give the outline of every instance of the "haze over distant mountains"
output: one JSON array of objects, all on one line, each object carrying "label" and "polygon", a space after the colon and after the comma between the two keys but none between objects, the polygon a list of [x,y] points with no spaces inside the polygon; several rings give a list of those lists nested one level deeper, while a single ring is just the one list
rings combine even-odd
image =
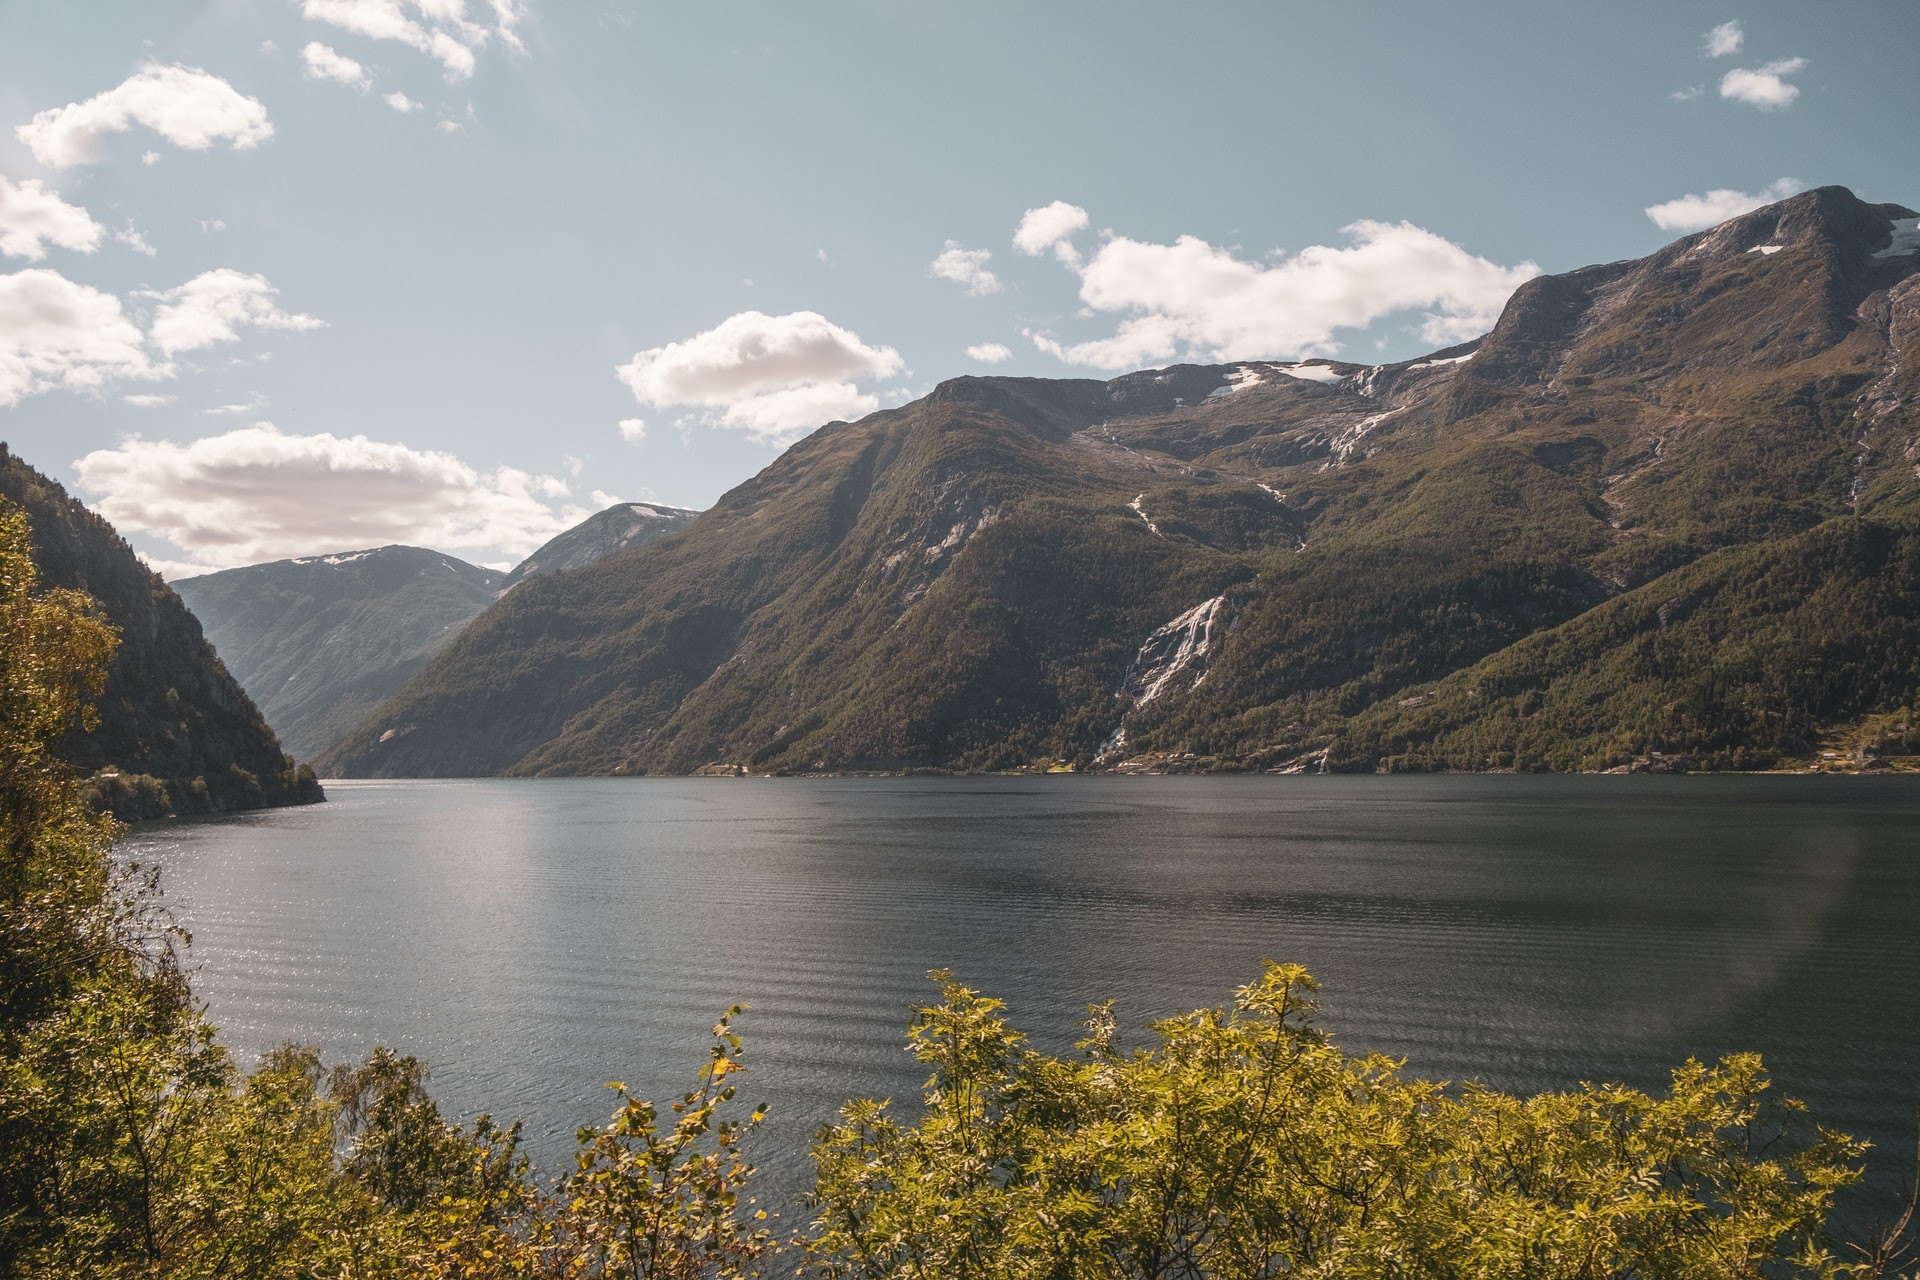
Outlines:
[{"label": "haze over distant mountains", "polygon": [[375,776],[1089,766],[1305,769],[1751,768],[1841,753],[1863,764],[1915,755],[1912,707],[1920,680],[1920,223],[1913,212],[1828,186],[1737,218],[1643,258],[1530,281],[1483,340],[1379,368],[1325,361],[1182,366],[1103,381],[961,377],[911,405],[820,428],[673,538],[524,584],[497,602],[322,761],[330,773]]},{"label": "haze over distant mountains", "polygon": [[176,581],[172,585],[200,621],[228,668],[259,706],[290,751],[303,759],[316,757],[416,674],[504,590],[530,578],[573,568],[679,530],[694,518],[695,512],[647,503],[622,503],[602,511],[544,544],[510,573],[475,566],[445,554],[416,547],[396,546],[271,562]]}]

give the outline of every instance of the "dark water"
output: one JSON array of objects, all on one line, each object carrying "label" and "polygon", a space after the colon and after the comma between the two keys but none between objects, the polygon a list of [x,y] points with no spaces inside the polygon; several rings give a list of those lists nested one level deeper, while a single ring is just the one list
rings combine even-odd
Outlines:
[{"label": "dark water", "polygon": [[774,1105],[756,1153],[774,1191],[800,1184],[805,1137],[851,1094],[915,1098],[922,1071],[900,1048],[910,1006],[932,994],[924,973],[938,966],[1007,1001],[1012,1019],[1047,1049],[1067,1049],[1088,1001],[1115,996],[1125,1024],[1223,1001],[1269,957],[1305,963],[1323,982],[1323,1023],[1348,1047],[1401,1054],[1416,1073],[1530,1091],[1610,1078],[1655,1087],[1679,1060],[1753,1048],[1821,1120],[1877,1141],[1875,1181],[1889,1187],[1911,1173],[1920,1066],[1920,786],[1906,779],[1325,778],[966,780],[628,780],[333,783],[327,806],[170,826],[137,834],[130,853],[162,862],[178,917],[193,930],[198,992],[244,1063],[284,1039],[316,1043],[334,1060],[384,1043],[429,1059],[444,1109],[524,1118],[543,1169],[561,1169],[576,1126],[604,1121],[614,1078],[656,1099],[684,1089],[701,1059],[705,1029],[729,1002],[748,1002],[746,1099]]}]

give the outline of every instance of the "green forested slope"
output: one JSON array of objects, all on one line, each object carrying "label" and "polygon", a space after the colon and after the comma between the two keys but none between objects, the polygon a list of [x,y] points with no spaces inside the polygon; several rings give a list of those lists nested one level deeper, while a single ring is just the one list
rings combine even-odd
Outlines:
[{"label": "green forested slope", "polygon": [[108,524],[0,445],[0,498],[23,509],[31,524],[33,561],[44,584],[87,593],[121,636],[101,695],[96,699],[97,724],[68,732],[59,743],[59,756],[86,778],[95,801],[128,819],[311,803],[324,798],[310,770],[287,756],[251,701],[225,669],[180,598],[138,558]]},{"label": "green forested slope", "polygon": [[517,589],[327,756],[328,768],[353,775],[1024,767],[1577,768],[1776,765],[1808,758],[1899,724],[1914,701],[1912,531],[1920,514],[1920,255],[1891,253],[1891,220],[1909,213],[1824,187],[1679,241],[1651,257],[1530,282],[1483,340],[1400,365],[1182,366],[1101,382],[966,378],[900,409],[821,428],[673,539]]}]

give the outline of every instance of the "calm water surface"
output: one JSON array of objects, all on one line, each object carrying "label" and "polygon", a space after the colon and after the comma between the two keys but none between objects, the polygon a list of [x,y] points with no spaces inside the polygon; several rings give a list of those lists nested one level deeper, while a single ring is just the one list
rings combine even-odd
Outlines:
[{"label": "calm water surface", "polygon": [[1069,1047],[1087,1002],[1114,996],[1127,1023],[1222,1002],[1269,957],[1305,963],[1323,982],[1322,1021],[1347,1047],[1400,1054],[1420,1073],[1528,1091],[1605,1078],[1655,1086],[1685,1056],[1759,1049],[1784,1089],[1810,1100],[1818,1117],[1881,1143],[1878,1173],[1889,1185],[1911,1170],[1920,1059],[1920,787],[1907,779],[1328,778],[916,780],[565,780],[330,783],[326,806],[147,828],[130,839],[132,856],[161,862],[177,917],[193,931],[198,992],[243,1062],[288,1039],[318,1044],[333,1061],[384,1043],[428,1059],[443,1109],[524,1119],[541,1167],[561,1169],[577,1125],[604,1121],[614,1078],[656,1099],[683,1090],[702,1057],[705,1030],[729,1002],[748,1002],[746,1099],[774,1106],[756,1153],[774,1191],[789,1192],[804,1178],[803,1140],[850,1095],[914,1098],[923,1072],[901,1049],[909,1008],[933,993],[925,971],[941,966],[1008,1003],[1012,1019],[1049,1050]]}]

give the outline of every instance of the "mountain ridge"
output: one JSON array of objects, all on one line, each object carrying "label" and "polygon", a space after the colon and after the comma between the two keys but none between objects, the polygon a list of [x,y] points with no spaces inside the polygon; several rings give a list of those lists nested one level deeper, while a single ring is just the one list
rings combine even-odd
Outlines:
[{"label": "mountain ridge", "polygon": [[[960,377],[915,403],[815,431],[674,538],[507,596],[322,762],[348,776],[1042,767],[1617,768],[1675,755],[1709,767],[1765,767],[1815,754],[1837,725],[1910,711],[1913,685],[1871,675],[1909,669],[1900,648],[1918,639],[1912,590],[1920,260],[1896,246],[1893,225],[1913,213],[1822,187],[1676,241],[1649,257],[1529,281],[1482,339],[1383,367],[1324,360],[1181,365],[1101,381]],[[1857,565],[1865,613],[1841,675],[1781,691],[1764,686],[1796,639],[1792,600],[1747,598],[1800,561]],[[1435,699],[1443,683],[1554,641],[1577,651],[1624,616],[1609,603],[1703,562],[1726,608],[1654,609],[1579,666],[1532,668],[1536,697],[1487,698],[1477,711]],[[1571,694],[1622,648],[1649,644],[1649,626],[1680,656],[1625,683],[1633,697],[1589,724]],[[1744,635],[1771,637],[1745,673],[1714,666]],[[1551,703],[1556,748],[1536,750],[1524,724]],[[1676,698],[1676,687],[1718,669],[1718,686]],[[1830,618],[1797,623],[1846,648]]]}]

